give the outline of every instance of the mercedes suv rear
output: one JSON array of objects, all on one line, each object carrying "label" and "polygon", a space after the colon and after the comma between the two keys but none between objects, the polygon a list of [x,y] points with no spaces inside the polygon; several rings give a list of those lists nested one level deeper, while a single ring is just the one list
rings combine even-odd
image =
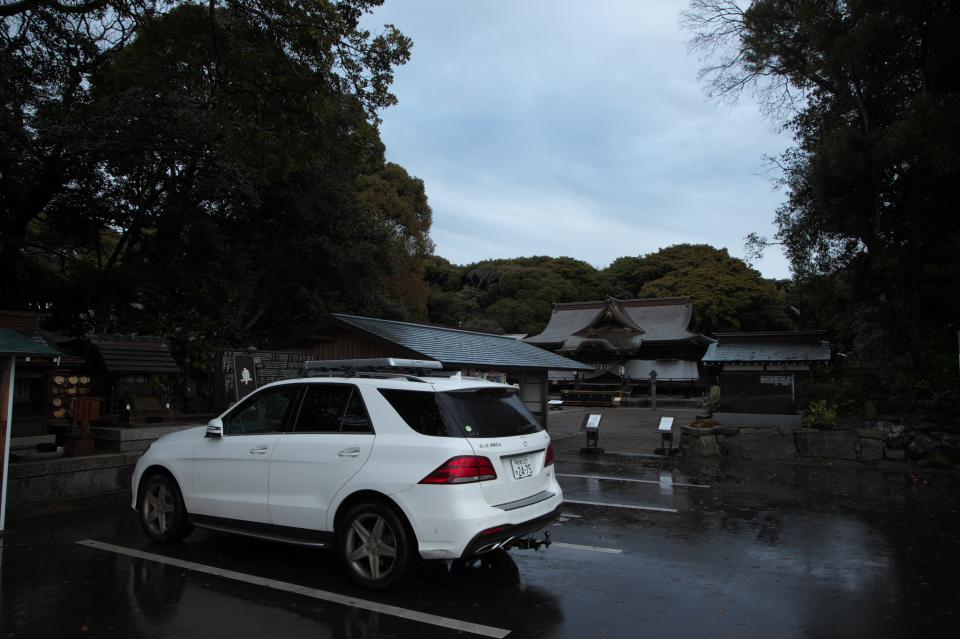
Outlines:
[{"label": "mercedes suv rear", "polygon": [[549,436],[520,400],[515,387],[479,380],[350,371],[278,382],[259,389],[204,427],[159,438],[139,460],[133,476],[134,505],[146,534],[155,541],[170,542],[185,538],[193,525],[271,539],[334,549],[351,579],[376,590],[398,586],[410,576],[418,560],[462,559],[509,546],[551,524],[561,514],[562,494],[555,475]]}]

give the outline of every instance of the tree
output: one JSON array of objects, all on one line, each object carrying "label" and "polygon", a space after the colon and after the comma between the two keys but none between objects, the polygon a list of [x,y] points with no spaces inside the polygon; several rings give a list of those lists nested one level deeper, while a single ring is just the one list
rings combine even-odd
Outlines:
[{"label": "tree", "polygon": [[538,333],[549,320],[553,303],[603,299],[607,293],[608,285],[603,275],[587,263],[567,257],[554,258],[545,256],[483,261],[462,267],[454,267],[444,260],[434,262],[426,273],[430,284],[430,319],[434,322],[502,333]]},{"label": "tree", "polygon": [[[181,7],[206,16],[202,28],[192,32],[197,40],[187,46],[187,52],[203,49],[213,54],[205,67],[211,89],[230,90],[221,83],[224,75],[223,16],[261,40],[270,42],[290,72],[310,80],[322,79],[332,94],[353,97],[364,119],[375,126],[379,109],[396,102],[389,89],[394,67],[409,59],[410,41],[389,24],[381,35],[374,36],[358,26],[361,15],[379,4],[381,0],[309,0],[301,3],[282,0],[212,0],[202,6],[189,2],[159,4],[129,0],[75,2],[33,0],[4,4],[0,44],[0,222],[0,299],[5,307],[37,306],[43,302],[29,298],[33,283],[25,279],[26,262],[41,255],[43,260],[63,258],[62,249],[34,241],[50,230],[46,218],[55,199],[58,211],[103,187],[103,164],[115,150],[116,136],[102,136],[91,94],[92,80],[130,43],[167,15]],[[73,215],[86,234],[96,235],[100,220],[95,206],[76,206]],[[138,187],[135,181],[105,184],[113,190]],[[201,105],[215,94],[191,96]],[[141,139],[150,132],[136,130]]]},{"label": "tree", "polygon": [[892,357],[904,352],[914,373],[941,379],[957,371],[931,369],[931,362],[955,340],[958,278],[956,255],[960,247],[960,224],[955,213],[960,202],[955,185],[960,174],[960,50],[956,43],[960,7],[956,3],[927,0],[755,0],[743,11],[731,0],[694,0],[686,17],[694,33],[694,45],[717,56],[705,72],[715,93],[735,96],[746,86],[762,86],[767,106],[780,108],[797,142],[781,159],[788,199],[777,212],[777,241],[782,242],[799,278],[846,272],[852,281],[854,308],[865,324],[859,332],[880,330],[885,338],[876,340]]},{"label": "tree", "polygon": [[786,295],[774,282],[765,279],[741,260],[731,257],[725,249],[717,249],[708,245],[679,244],[641,257],[620,257],[605,270],[613,287],[621,295],[632,297],[653,297],[690,296],[693,301],[693,328],[701,332],[777,330],[791,327],[792,323],[787,313]]},{"label": "tree", "polygon": [[392,271],[388,285],[392,297],[398,300],[402,306],[399,315],[405,319],[423,320],[427,318],[427,306],[428,290],[425,280],[426,268],[426,258],[432,254],[434,245],[429,236],[432,219],[432,212],[428,203],[423,181],[411,176],[399,165],[388,163],[378,172],[360,177],[359,183],[361,203],[367,213],[389,230],[391,249],[389,263]]}]

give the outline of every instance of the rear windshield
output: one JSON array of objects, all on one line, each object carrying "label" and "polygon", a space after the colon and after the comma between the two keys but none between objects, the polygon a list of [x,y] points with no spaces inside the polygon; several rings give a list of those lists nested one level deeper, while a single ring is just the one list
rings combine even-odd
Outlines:
[{"label": "rear windshield", "polygon": [[381,393],[411,428],[421,434],[433,436],[480,438],[505,437],[538,432],[544,429],[522,402],[514,390],[500,388],[437,393],[432,392],[385,389],[379,389]]}]

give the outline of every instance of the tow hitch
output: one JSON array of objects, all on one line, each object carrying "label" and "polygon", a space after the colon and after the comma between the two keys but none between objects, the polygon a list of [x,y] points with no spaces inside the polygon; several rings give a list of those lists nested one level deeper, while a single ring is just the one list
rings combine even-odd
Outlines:
[{"label": "tow hitch", "polygon": [[551,536],[549,531],[545,531],[543,539],[539,540],[535,539],[532,535],[528,537],[520,538],[513,540],[509,545],[510,548],[528,549],[538,550],[541,546],[548,547],[551,545]]}]

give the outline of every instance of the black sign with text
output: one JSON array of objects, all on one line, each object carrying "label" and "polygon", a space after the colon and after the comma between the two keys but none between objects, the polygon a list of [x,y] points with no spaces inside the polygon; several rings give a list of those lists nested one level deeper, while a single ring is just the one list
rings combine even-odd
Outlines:
[{"label": "black sign with text", "polygon": [[236,399],[240,400],[258,387],[255,361],[253,356],[234,356],[235,385]]}]

